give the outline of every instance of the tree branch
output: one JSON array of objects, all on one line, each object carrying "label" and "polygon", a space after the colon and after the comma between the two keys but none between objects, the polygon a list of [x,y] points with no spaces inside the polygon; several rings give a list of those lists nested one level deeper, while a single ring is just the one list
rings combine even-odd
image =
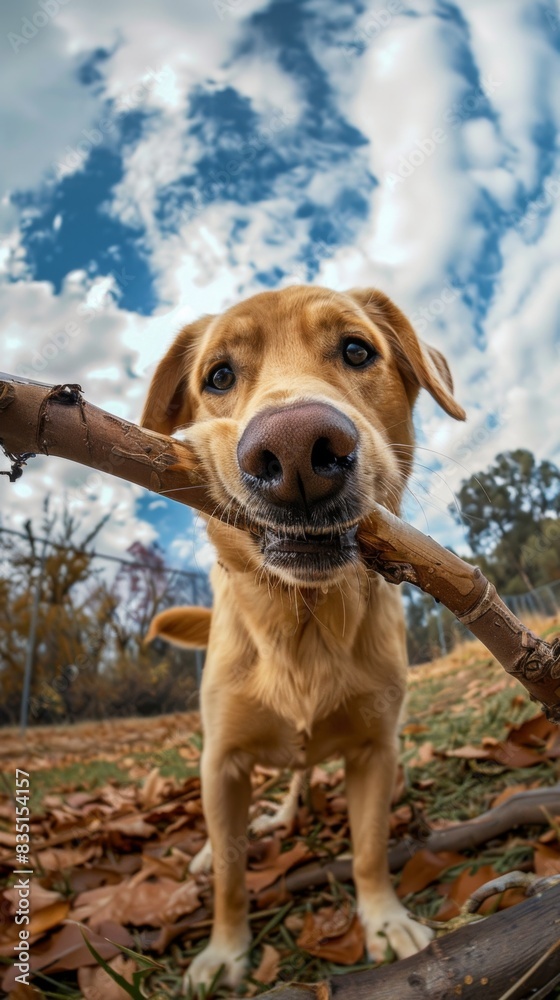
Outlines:
[{"label": "tree branch", "polygon": [[[12,463],[11,480],[17,479],[32,454],[56,455],[113,475],[212,515],[218,499],[205,483],[204,456],[198,456],[187,443],[155,434],[107,413],[84,400],[79,385],[47,386],[0,373],[0,442]],[[482,572],[373,502],[371,514],[359,527],[358,535],[365,563],[392,583],[411,582],[440,601],[478,637],[508,672],[518,679],[554,722],[560,723],[560,638],[551,644],[540,639],[510,612]],[[237,513],[235,525],[243,529],[242,511]]]},{"label": "tree branch", "polygon": [[[310,1000],[314,991],[316,1000],[450,1000],[456,997],[466,1000],[502,1000],[505,991],[523,982],[523,993],[515,989],[506,996],[513,998],[531,996],[547,996],[560,975],[560,925],[557,918],[560,908],[560,886],[548,890],[541,895],[434,940],[427,948],[410,958],[372,970],[335,976],[313,986],[292,983],[277,987],[265,995],[272,1000]],[[548,990],[532,994],[546,986]]]}]

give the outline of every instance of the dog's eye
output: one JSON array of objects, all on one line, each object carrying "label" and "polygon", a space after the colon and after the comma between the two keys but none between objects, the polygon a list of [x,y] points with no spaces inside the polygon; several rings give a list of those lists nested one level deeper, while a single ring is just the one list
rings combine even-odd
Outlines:
[{"label": "dog's eye", "polygon": [[354,367],[363,367],[372,359],[376,356],[377,352],[367,343],[357,338],[348,338],[343,342],[342,349],[343,358],[347,365]]},{"label": "dog's eye", "polygon": [[225,364],[221,364],[210,372],[207,379],[207,387],[220,391],[225,391],[231,388],[235,382],[235,375],[232,369]]}]

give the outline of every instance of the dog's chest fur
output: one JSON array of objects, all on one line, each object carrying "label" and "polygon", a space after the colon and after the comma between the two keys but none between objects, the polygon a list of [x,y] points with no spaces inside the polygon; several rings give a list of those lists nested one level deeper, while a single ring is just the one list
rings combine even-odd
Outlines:
[{"label": "dog's chest fur", "polygon": [[[219,581],[219,606],[224,616],[220,626],[237,639],[231,647],[231,668],[228,679],[242,696],[272,711],[301,733],[310,734],[315,723],[334,712],[352,698],[375,693],[381,681],[375,662],[386,663],[400,653],[393,648],[395,632],[393,613],[376,623],[382,610],[387,610],[386,594],[380,595],[378,590],[385,587],[383,581],[367,579],[364,572],[352,570],[341,583],[325,592],[287,590],[277,586],[273,590],[265,581],[255,588],[254,574],[228,574]],[[390,600],[388,604],[396,608],[395,602]]]}]

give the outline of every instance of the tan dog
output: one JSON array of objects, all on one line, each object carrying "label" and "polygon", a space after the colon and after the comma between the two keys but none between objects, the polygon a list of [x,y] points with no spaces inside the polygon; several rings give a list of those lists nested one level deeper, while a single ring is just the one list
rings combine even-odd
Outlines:
[{"label": "tan dog", "polygon": [[[160,433],[181,432],[199,452],[217,508],[232,524],[212,518],[207,527],[220,559],[211,574],[215,600],[201,692],[201,708],[205,740],[202,761],[203,806],[213,851],[215,880],[214,922],[210,942],[188,969],[190,983],[209,983],[222,965],[226,982],[233,986],[243,977],[250,940],[243,850],[250,800],[252,763],[303,769],[335,754],[344,757],[358,906],[371,959],[382,959],[388,941],[399,957],[407,957],[426,945],[431,932],[411,919],[394,894],[386,864],[388,813],[397,762],[397,724],[406,686],[407,662],[403,614],[398,590],[363,567],[355,532],[373,499],[397,514],[413,458],[412,409],[420,387],[426,388],[449,415],[462,420],[466,414],[453,398],[451,377],[443,355],[421,343],[401,311],[382,293],[367,288],[339,294],[320,288],[298,286],[257,295],[217,316],[207,316],[183,329],[155,372],[141,423]],[[240,509],[252,530],[240,532],[233,526]]]}]

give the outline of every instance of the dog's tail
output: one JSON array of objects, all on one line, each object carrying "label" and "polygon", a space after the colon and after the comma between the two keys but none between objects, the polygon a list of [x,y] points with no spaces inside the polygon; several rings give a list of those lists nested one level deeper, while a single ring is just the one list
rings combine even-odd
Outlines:
[{"label": "dog's tail", "polygon": [[144,641],[146,644],[157,638],[162,639],[178,647],[196,649],[207,648],[212,614],[211,609],[194,606],[179,606],[167,609],[155,615],[151,622]]}]

